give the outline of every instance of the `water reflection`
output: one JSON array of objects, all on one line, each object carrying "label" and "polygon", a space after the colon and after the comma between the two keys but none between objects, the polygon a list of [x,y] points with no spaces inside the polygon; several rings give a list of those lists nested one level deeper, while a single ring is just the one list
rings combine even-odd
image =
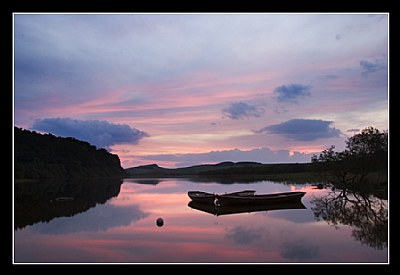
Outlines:
[{"label": "water reflection", "polygon": [[[94,207],[98,204],[103,204],[112,197],[118,196],[122,182],[120,179],[103,179],[87,180],[46,180],[35,182],[21,182],[15,183],[14,220],[14,225],[15,229],[21,229],[28,225],[31,225],[40,222],[48,222],[58,217],[70,217]],[[61,201],[57,201],[57,198],[62,198],[64,197],[73,198],[73,200]]]},{"label": "water reflection", "polygon": [[[195,183],[216,183],[225,185],[244,184],[249,184],[258,183],[264,181],[269,181],[262,178],[237,178],[239,179],[232,177],[233,178],[228,177],[224,176],[226,177],[203,177],[187,178],[185,179]],[[307,178],[309,179],[293,179],[289,180],[285,179],[274,179],[273,182],[274,182],[286,185],[303,185],[312,182],[313,182],[317,181],[311,178]]]},{"label": "water reflection", "polygon": [[260,180],[258,179],[249,179],[243,178],[245,179],[240,179],[225,177],[217,178],[219,177],[197,177],[195,178],[190,178],[186,179],[188,180],[195,183],[214,183],[230,185],[237,184],[248,184],[260,182]]},{"label": "water reflection", "polygon": [[150,185],[156,185],[163,181],[159,179],[126,179],[123,181],[127,182],[131,182],[134,183]]},{"label": "water reflection", "polygon": [[302,262],[303,261],[309,261],[313,259],[318,258],[320,251],[319,247],[315,245],[311,245],[306,242],[302,240],[299,240],[295,241],[290,241],[284,242],[282,252],[281,252],[283,257],[290,260]]},{"label": "water reflection", "polygon": [[[71,183],[69,187],[55,183],[47,185],[48,194],[35,194],[29,191],[29,185],[19,193],[19,205],[15,212],[19,217],[19,224],[37,223],[14,231],[14,253],[16,263],[80,262],[129,263],[193,263],[230,262],[241,263],[250,262],[271,263],[316,262],[320,263],[335,262],[355,262],[384,263],[388,261],[387,249],[379,250],[362,244],[351,237],[352,227],[343,225],[338,219],[337,226],[341,226],[341,230],[336,230],[321,218],[315,219],[311,206],[316,210],[315,197],[324,197],[328,195],[328,189],[315,189],[310,185],[290,185],[266,181],[250,184],[235,184],[231,185],[208,182],[195,182],[185,179],[163,179],[157,184],[143,184],[140,178],[138,183],[127,179],[121,186],[119,180],[103,184],[97,181],[90,182],[91,188],[86,184]],[[213,213],[205,212],[187,206],[190,199],[187,195],[188,190],[204,190],[211,193],[224,193],[253,188],[259,193],[298,191],[307,192],[302,201],[303,205],[277,211],[273,210],[246,209],[244,214],[228,214],[217,216]],[[25,210],[36,214],[35,219],[22,220],[20,210]],[[72,196],[75,200],[57,203],[48,201],[60,196]],[[22,206],[22,194],[36,198],[32,204],[26,204],[26,210]],[[35,205],[44,205],[45,200],[49,209]],[[60,208],[57,214],[51,206]],[[86,197],[87,205],[81,200]],[[100,196],[101,190],[106,191]]]},{"label": "water reflection", "polygon": [[310,201],[313,205],[311,208],[317,220],[323,220],[338,229],[340,224],[344,225],[348,225],[353,228],[352,233],[354,239],[371,247],[378,249],[382,249],[387,247],[388,239],[388,214],[387,201],[371,196],[362,195],[352,191],[335,189],[335,191],[329,191],[326,195],[312,198]]},{"label": "water reflection", "polygon": [[229,239],[233,240],[235,244],[242,245],[246,245],[254,243],[259,242],[268,236],[268,231],[265,230],[265,228],[253,228],[242,226],[235,226],[235,227],[228,229],[227,230],[226,237]]},{"label": "water reflection", "polygon": [[137,221],[148,216],[150,214],[144,212],[137,206],[123,207],[110,204],[104,204],[90,209],[85,212],[77,214],[72,217],[65,217],[57,218],[48,223],[39,223],[32,226],[31,231],[43,234],[67,234],[79,232],[91,231],[93,232],[104,231],[111,228],[121,226],[127,226],[132,222]]},{"label": "water reflection", "polygon": [[227,205],[215,206],[214,204],[204,203],[194,201],[190,201],[188,205],[191,208],[215,215],[216,216],[234,214],[246,213],[263,211],[267,211],[287,209],[304,209],[306,208],[301,201],[295,201],[283,202],[271,204],[272,203],[253,205],[247,205],[243,204],[239,205]]}]

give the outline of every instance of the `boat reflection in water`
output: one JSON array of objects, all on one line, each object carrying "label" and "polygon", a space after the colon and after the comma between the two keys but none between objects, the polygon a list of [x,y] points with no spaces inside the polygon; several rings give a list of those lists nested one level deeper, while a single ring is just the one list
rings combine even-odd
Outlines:
[{"label": "boat reflection in water", "polygon": [[202,203],[194,201],[190,201],[188,205],[191,208],[198,210],[218,216],[224,215],[246,213],[262,211],[280,210],[287,209],[307,209],[301,201],[285,202],[275,203],[273,204],[269,203],[265,204],[249,205],[225,205],[215,206],[214,204],[210,204]]},{"label": "boat reflection in water", "polygon": [[221,205],[250,205],[269,204],[285,202],[300,201],[305,194],[305,192],[284,192],[280,193],[276,193],[259,195],[251,194],[253,195],[242,195],[232,194],[216,195],[216,204]]}]

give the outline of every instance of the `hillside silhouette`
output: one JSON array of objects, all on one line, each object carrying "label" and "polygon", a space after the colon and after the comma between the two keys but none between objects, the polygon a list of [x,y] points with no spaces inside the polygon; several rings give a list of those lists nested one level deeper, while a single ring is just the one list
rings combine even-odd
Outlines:
[{"label": "hillside silhouette", "polygon": [[143,178],[182,177],[200,178],[204,181],[208,178],[215,180],[219,179],[220,183],[247,182],[262,180],[271,180],[284,181],[288,180],[292,181],[307,181],[320,180],[317,176],[320,168],[310,163],[292,163],[266,164],[255,162],[233,162],[227,161],[215,164],[206,164],[180,168],[164,168],[155,164],[133,167],[125,169],[128,177],[133,178]]},{"label": "hillside silhouette", "polygon": [[102,177],[120,177],[124,175],[124,171],[120,164],[120,160],[118,156],[110,153],[103,149],[99,149],[87,142],[81,141],[71,137],[65,138],[55,136],[51,134],[40,134],[36,132],[14,127],[14,179],[21,179],[63,178]]}]

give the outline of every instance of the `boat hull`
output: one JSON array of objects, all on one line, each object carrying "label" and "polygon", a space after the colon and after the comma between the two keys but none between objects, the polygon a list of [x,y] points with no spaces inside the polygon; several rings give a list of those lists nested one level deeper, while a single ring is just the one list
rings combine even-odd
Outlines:
[{"label": "boat hull", "polygon": [[246,190],[242,191],[236,192],[221,194],[223,195],[218,195],[210,193],[199,191],[189,191],[188,194],[191,200],[196,202],[203,203],[210,203],[214,204],[217,197],[232,196],[236,196],[240,197],[247,196],[253,196],[255,192],[255,190]]},{"label": "boat hull", "polygon": [[297,191],[295,192],[291,192],[277,193],[261,195],[246,196],[226,195],[221,196],[217,195],[216,198],[215,204],[224,205],[251,205],[268,204],[272,204],[284,202],[297,201],[301,201],[301,199],[306,193]]},{"label": "boat hull", "polygon": [[191,200],[200,203],[206,203],[213,204],[216,198],[215,194],[208,193],[199,191],[189,191],[188,194]]}]

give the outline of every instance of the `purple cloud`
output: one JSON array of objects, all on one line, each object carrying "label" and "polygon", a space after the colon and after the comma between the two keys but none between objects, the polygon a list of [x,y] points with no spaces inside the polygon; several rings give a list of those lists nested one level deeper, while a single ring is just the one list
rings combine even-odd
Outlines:
[{"label": "purple cloud", "polygon": [[37,119],[31,129],[46,132],[63,137],[72,137],[86,141],[100,148],[108,148],[108,147],[118,143],[125,143],[136,144],[144,137],[150,136],[144,132],[131,127],[125,124],[114,124],[107,121],[93,120],[79,120],[68,118],[48,118],[44,119]]},{"label": "purple cloud", "polygon": [[386,69],[386,64],[384,60],[382,59],[377,59],[373,62],[370,62],[365,60],[361,60],[360,62],[360,66],[361,66],[363,70],[361,74],[364,77],[368,77],[369,74],[374,73],[380,70]]},{"label": "purple cloud", "polygon": [[262,109],[255,107],[257,106],[250,105],[244,102],[234,102],[236,103],[231,103],[229,107],[225,108],[222,110],[223,114],[232,119],[236,120],[246,118],[255,117],[259,117],[264,113]]},{"label": "purple cloud", "polygon": [[331,127],[333,121],[329,121],[310,119],[293,119],[282,123],[268,126],[254,132],[257,133],[278,134],[290,139],[300,141],[310,141],[327,138],[340,137],[341,131],[335,128]]},{"label": "purple cloud", "polygon": [[308,86],[300,84],[291,84],[289,85],[283,85],[278,87],[274,89],[273,93],[277,94],[277,100],[280,102],[284,102],[297,103],[297,99],[302,96],[309,96],[311,95],[309,91],[310,90],[310,86]]}]

